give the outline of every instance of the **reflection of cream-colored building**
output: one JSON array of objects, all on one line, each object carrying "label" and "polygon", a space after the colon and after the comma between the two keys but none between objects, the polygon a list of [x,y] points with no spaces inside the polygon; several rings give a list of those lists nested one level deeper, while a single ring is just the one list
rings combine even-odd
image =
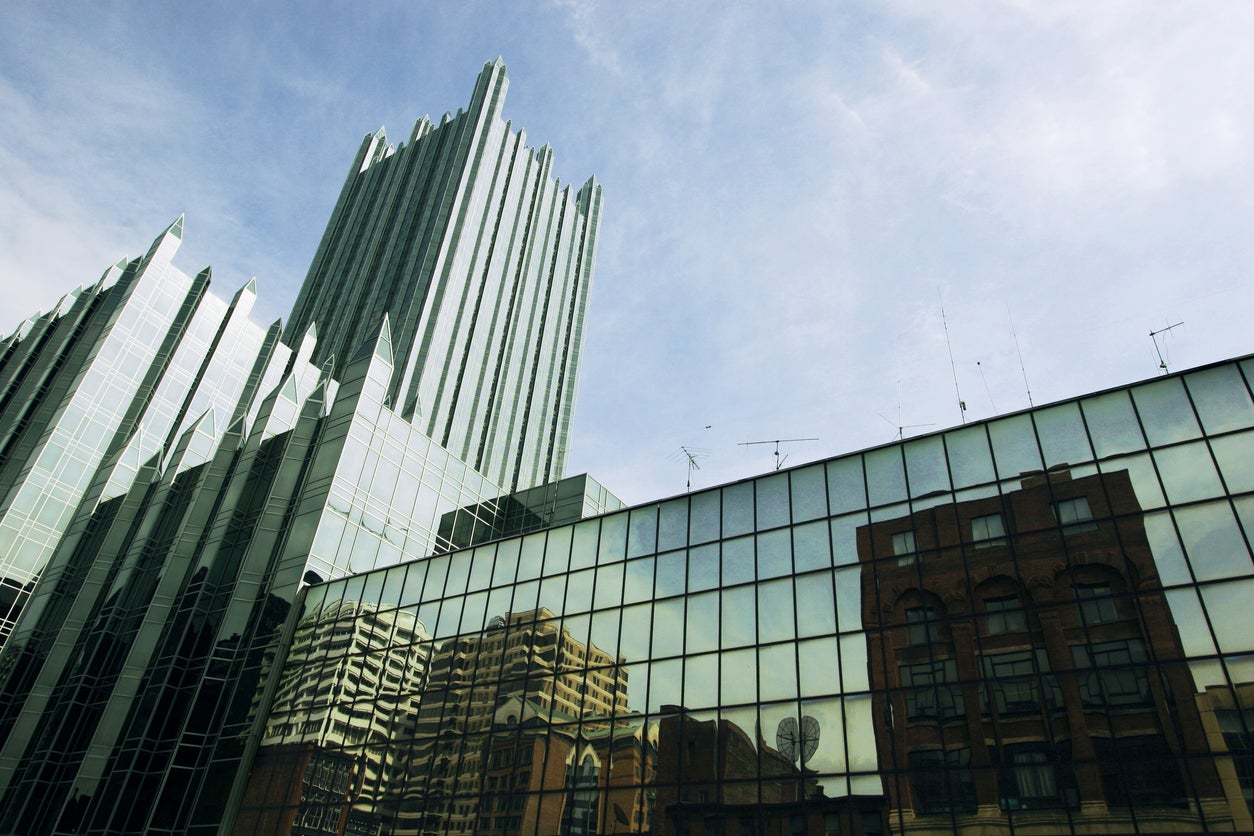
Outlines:
[{"label": "reflection of cream-colored building", "polygon": [[406,832],[452,832],[473,829],[494,717],[502,704],[515,699],[524,701],[545,717],[600,718],[587,728],[608,726],[609,718],[627,713],[627,675],[619,658],[593,645],[578,641],[551,611],[542,608],[495,618],[484,632],[450,639],[431,657],[426,693],[417,716],[410,759],[404,768],[408,781],[395,789],[401,805],[397,828]]},{"label": "reflection of cream-colored building", "polygon": [[1254,833],[1254,746],[1254,683],[1237,683],[1234,689],[1221,686],[1209,687],[1196,698],[1211,751],[1216,753],[1215,764],[1238,829]]},{"label": "reflection of cream-colored building", "polygon": [[[430,637],[412,612],[394,610],[379,612],[374,606],[358,602],[336,603],[305,618],[297,627],[276,694],[247,792],[283,809],[273,814],[286,819],[295,833],[377,832],[374,809],[386,786],[396,757],[393,743],[411,724],[421,697],[431,650]],[[242,821],[236,832],[273,827],[274,822]],[[322,666],[316,662],[330,653],[334,661]]]}]

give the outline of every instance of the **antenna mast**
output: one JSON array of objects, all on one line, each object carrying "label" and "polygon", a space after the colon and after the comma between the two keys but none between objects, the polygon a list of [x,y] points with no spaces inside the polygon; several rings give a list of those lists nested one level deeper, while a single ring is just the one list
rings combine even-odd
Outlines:
[{"label": "antenna mast", "polygon": [[1182,321],[1157,330],[1149,332],[1154,344],[1159,361],[1159,366],[1165,374],[1169,373],[1167,362],[1164,358],[1156,336],[1166,333],[1179,326],[1184,325]]},{"label": "antenna mast", "polygon": [[942,316],[942,320],[955,387],[955,391],[960,409],[960,417],[963,424],[965,424],[965,419],[966,405],[961,396],[956,371],[956,367],[952,352],[952,345],[947,326],[947,322],[943,306],[943,300],[938,287],[938,300],[940,300],[940,309]]},{"label": "antenna mast", "polygon": [[682,446],[670,456],[670,460],[684,460],[687,468],[687,476],[686,491],[691,492],[691,479],[693,471],[700,470],[698,459],[709,455],[709,450],[702,448],[691,447],[687,446]]},{"label": "antenna mast", "polygon": [[785,455],[781,460],[779,445],[785,443],[793,443],[814,441],[818,441],[818,438],[795,438],[793,439],[781,439],[757,441],[745,442],[739,443],[738,446],[747,446],[765,444],[774,444],[774,456],[775,460],[774,469],[776,471],[780,470],[788,455]]},{"label": "antenna mast", "polygon": [[[901,376],[899,360],[898,365],[897,390],[897,418],[895,439],[900,440],[904,440],[904,430],[929,426],[933,424],[929,424],[904,425],[902,415]],[[877,413],[881,418],[891,425],[892,423],[888,418],[881,413]]]},{"label": "antenna mast", "polygon": [[1034,407],[1023,360],[1012,317],[1008,305],[1006,307],[1009,320],[1022,374],[1029,403],[1029,407]]}]

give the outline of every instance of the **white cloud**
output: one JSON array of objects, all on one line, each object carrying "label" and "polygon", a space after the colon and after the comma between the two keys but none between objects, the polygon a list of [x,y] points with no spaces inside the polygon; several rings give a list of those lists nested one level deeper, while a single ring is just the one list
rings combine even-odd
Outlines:
[{"label": "white cloud", "polygon": [[1186,319],[1173,338],[1173,358],[1186,365],[1248,350],[1241,316],[1254,302],[1244,271],[1251,259],[1251,56],[1242,43],[1254,13],[1237,4],[946,3],[618,4],[557,0],[518,11],[497,4],[320,10],[254,9],[242,16],[209,7],[139,15],[128,5],[110,6],[100,21],[55,21],[43,6],[22,7],[0,39],[0,101],[8,130],[0,135],[0,286],[11,303],[0,314],[3,331],[129,251],[137,252],[180,211],[189,218],[180,264],[190,271],[212,262],[219,293],[259,275],[259,318],[278,316],[292,299],[360,135],[383,122],[399,137],[415,117],[463,104],[480,63],[503,53],[513,80],[505,115],[554,148],[577,182],[594,172],[606,187],[602,235],[571,459],[634,501],[682,489],[685,471],[667,459],[681,443],[711,449],[698,479],[704,485],[765,470],[771,461],[736,445],[761,438],[819,435],[823,442],[795,451],[793,462],[888,440],[895,433],[900,376],[902,423],[946,426],[959,420],[936,292],[943,292],[959,380],[972,416],[1019,408],[1027,400],[1007,313],[1010,308],[1037,403],[1154,373],[1150,328]]}]

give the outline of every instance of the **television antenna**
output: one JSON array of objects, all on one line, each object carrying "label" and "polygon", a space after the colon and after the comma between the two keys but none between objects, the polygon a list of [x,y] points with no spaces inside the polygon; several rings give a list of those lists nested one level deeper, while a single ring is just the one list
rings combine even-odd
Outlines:
[{"label": "television antenna", "polygon": [[806,442],[819,440],[817,437],[807,438],[780,439],[745,442],[738,443],[738,446],[749,446],[765,444],[774,444],[774,456],[775,460],[774,469],[776,471],[780,470],[788,456],[786,453],[781,459],[780,452],[780,444]]},{"label": "television antenna", "polygon": [[[932,426],[934,425],[930,423],[913,425],[904,425],[902,418],[902,405],[901,384],[900,361],[898,365],[897,390],[897,418],[895,439],[900,440],[904,440],[904,430]],[[877,413],[881,418],[891,425],[894,423],[881,413]]]},{"label": "television antenna", "polygon": [[806,761],[813,757],[817,749],[820,737],[820,724],[814,717],[807,715],[801,717],[800,725],[795,717],[789,716],[782,719],[777,727],[776,738],[776,747],[783,757],[787,758],[791,763],[799,761],[800,769],[804,773]]},{"label": "television antenna", "polygon": [[672,461],[684,461],[687,468],[687,479],[686,490],[691,491],[691,480],[693,471],[700,470],[698,459],[706,457],[711,453],[708,449],[693,447],[684,445],[679,448],[668,458]]},{"label": "television antenna", "polygon": [[967,407],[961,395],[956,370],[956,365],[953,357],[952,344],[947,325],[947,321],[943,305],[943,298],[938,287],[938,297],[944,332],[948,351],[958,404],[960,408],[960,417],[962,422],[965,426],[965,415]]},{"label": "television antenna", "polygon": [[1165,334],[1177,327],[1183,325],[1183,321],[1149,332],[1154,344],[1159,361],[1159,366],[1165,375],[1169,372],[1167,363],[1164,357],[1157,338],[1161,334]]},{"label": "television antenna", "polygon": [[981,362],[977,361],[977,367],[980,373],[982,381],[991,405],[994,416],[998,412],[989,387]]},{"label": "television antenna", "polygon": [[1022,375],[1024,381],[1029,407],[1034,406],[1027,377],[1022,355],[1016,333],[1015,328],[1008,304],[1006,306],[1009,321]]}]

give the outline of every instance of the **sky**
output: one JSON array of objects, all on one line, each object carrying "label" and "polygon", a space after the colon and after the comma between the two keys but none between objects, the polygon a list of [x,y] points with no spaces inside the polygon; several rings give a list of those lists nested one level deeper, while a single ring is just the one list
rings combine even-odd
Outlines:
[{"label": "sky", "polygon": [[1159,350],[1173,371],[1250,353],[1254,250],[1254,49],[1254,3],[889,0],[885,2],[320,2],[137,3],[8,0],[0,39],[0,335],[147,245],[181,213],[187,220],[176,264],[190,274],[212,264],[214,292],[225,297],[256,276],[259,322],[286,317],[362,136],[382,125],[402,139],[416,119],[465,106],[483,62],[503,56],[511,82],[503,113],[532,145],[552,144],[557,177],[576,186],[595,174],[605,194],[567,472],[587,472],[633,504],[764,473],[776,465],[772,439],[817,439],[779,445],[787,467],[1159,375]]}]

